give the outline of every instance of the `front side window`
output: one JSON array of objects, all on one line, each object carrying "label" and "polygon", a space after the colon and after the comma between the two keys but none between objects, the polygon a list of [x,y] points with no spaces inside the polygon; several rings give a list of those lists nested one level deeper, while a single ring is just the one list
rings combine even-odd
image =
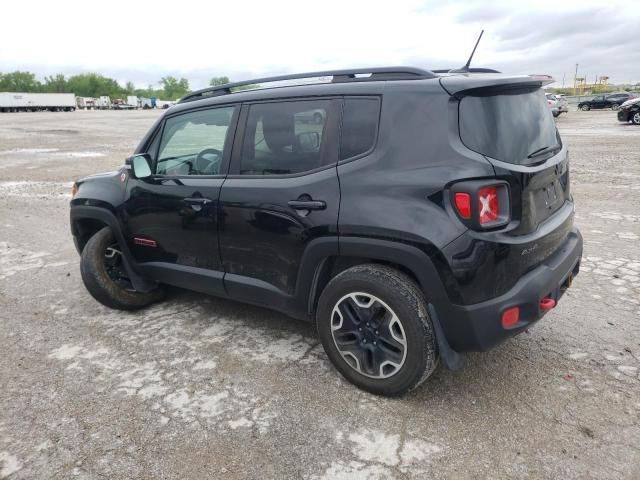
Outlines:
[{"label": "front side window", "polygon": [[330,115],[331,100],[304,100],[250,105],[242,148],[239,174],[244,175],[278,175],[295,174],[313,170],[325,166],[324,146],[326,142],[328,119]]},{"label": "front side window", "polygon": [[156,174],[174,176],[197,175],[215,175],[219,174],[228,131],[236,107],[222,107],[213,109],[195,111],[172,117],[166,120],[160,143],[156,165]]}]

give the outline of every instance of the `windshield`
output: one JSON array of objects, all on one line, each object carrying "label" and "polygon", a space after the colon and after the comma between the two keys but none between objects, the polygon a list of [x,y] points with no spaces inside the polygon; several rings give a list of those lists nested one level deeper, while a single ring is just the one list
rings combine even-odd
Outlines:
[{"label": "windshield", "polygon": [[488,95],[470,95],[462,98],[459,109],[460,135],[462,141],[468,148],[489,157],[508,163],[523,165],[540,162],[540,157],[535,152],[549,153],[560,148],[561,144],[554,120],[542,89],[528,90],[519,89],[499,92]]}]

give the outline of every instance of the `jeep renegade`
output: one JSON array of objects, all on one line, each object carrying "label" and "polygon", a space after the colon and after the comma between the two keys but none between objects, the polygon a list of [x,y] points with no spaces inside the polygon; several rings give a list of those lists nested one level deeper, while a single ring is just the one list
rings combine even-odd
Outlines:
[{"label": "jeep renegade", "polygon": [[[163,298],[165,284],[275,309],[293,317],[315,322],[327,356],[343,376],[359,387],[376,394],[399,395],[416,387],[432,374],[440,358],[445,367],[459,368],[463,352],[485,351],[531,326],[555,306],[579,270],[583,239],[573,224],[574,206],[570,191],[568,152],[559,135],[541,87],[552,80],[544,76],[512,76],[481,68],[461,73],[398,67],[319,72],[258,79],[193,91],[158,119],[121,170],[76,181],[71,206],[71,230],[79,253],[82,278],[89,293],[108,308],[140,309]],[[292,81],[316,77],[319,82],[291,85]],[[235,91],[235,87],[258,84],[254,90]]]}]

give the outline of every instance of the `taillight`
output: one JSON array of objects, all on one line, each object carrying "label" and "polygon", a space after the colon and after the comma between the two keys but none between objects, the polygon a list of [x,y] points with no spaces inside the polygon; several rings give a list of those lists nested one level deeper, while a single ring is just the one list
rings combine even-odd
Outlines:
[{"label": "taillight", "polygon": [[499,219],[500,208],[498,196],[497,187],[493,186],[479,189],[478,196],[479,224],[484,225],[494,222]]},{"label": "taillight", "polygon": [[451,188],[452,195],[451,200],[458,216],[468,227],[480,230],[503,226],[511,220],[509,189],[507,182],[499,181],[474,180],[472,181],[465,181],[455,184]]},{"label": "taillight", "polygon": [[461,217],[465,219],[471,219],[471,199],[469,193],[460,192],[455,194],[455,205]]}]

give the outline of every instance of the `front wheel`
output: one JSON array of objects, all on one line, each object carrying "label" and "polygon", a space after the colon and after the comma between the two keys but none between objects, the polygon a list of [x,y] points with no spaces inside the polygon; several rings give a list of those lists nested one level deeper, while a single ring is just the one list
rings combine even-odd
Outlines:
[{"label": "front wheel", "polygon": [[131,310],[143,308],[164,298],[165,291],[162,285],[148,293],[137,292],[132,286],[123,264],[122,253],[109,227],[105,227],[91,237],[82,251],[80,267],[82,280],[89,293],[98,301],[108,307],[121,310]]},{"label": "front wheel", "polygon": [[438,355],[434,331],[423,294],[413,280],[403,273],[387,266],[372,264],[366,264],[353,267],[339,274],[331,280],[322,293],[316,317],[317,329],[327,356],[339,372],[350,382],[362,389],[378,395],[394,396],[403,394],[417,387],[430,376],[437,366]]},{"label": "front wheel", "polygon": [[631,120],[634,125],[640,125],[640,111],[638,112],[636,112],[632,115]]},{"label": "front wheel", "polygon": [[616,111],[620,109],[620,105],[615,103],[611,105],[611,109],[614,111]]},{"label": "front wheel", "polygon": [[590,109],[589,105],[582,105],[580,108],[580,110],[585,111],[589,111]]}]

